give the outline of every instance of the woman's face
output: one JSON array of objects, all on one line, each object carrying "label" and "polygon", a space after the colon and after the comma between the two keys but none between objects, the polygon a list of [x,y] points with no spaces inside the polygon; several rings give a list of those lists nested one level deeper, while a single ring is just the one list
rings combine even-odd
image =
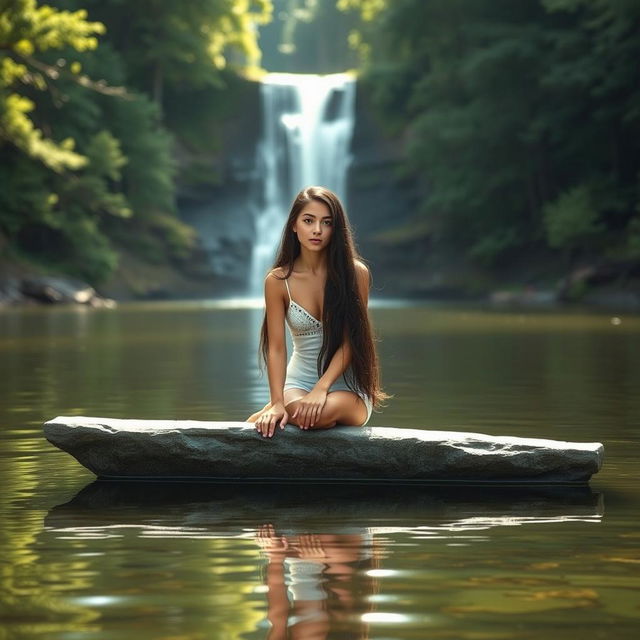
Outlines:
[{"label": "woman's face", "polygon": [[333,230],[333,220],[331,214],[327,205],[322,202],[312,199],[309,203],[305,204],[296,219],[292,228],[296,234],[302,246],[311,251],[315,252],[324,250],[328,246]]}]

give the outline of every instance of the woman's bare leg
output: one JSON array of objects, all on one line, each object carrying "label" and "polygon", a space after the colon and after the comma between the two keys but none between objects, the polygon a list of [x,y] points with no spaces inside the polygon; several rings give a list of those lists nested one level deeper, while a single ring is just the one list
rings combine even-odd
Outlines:
[{"label": "woman's bare leg", "polygon": [[[327,394],[327,400],[318,421],[309,429],[324,429],[331,428],[337,425],[362,426],[367,418],[368,410],[362,399],[355,393],[348,391],[334,391]],[[307,392],[302,392],[294,399],[290,399],[287,403],[287,397],[285,396],[286,407],[291,417],[298,406],[298,400]],[[288,422],[300,426],[297,420],[290,417]]]},{"label": "woman's bare leg", "polygon": [[[294,400],[306,395],[307,391],[299,389],[289,389],[284,392],[284,399],[285,407],[288,411],[287,405]],[[254,423],[263,413],[272,407],[272,402],[268,402],[264,407],[249,417],[244,421]]]},{"label": "woman's bare leg", "polygon": [[270,401],[267,405],[266,405],[260,410],[251,415],[251,416],[244,421],[248,422],[255,422],[264,412],[270,408],[271,408],[272,404]]}]

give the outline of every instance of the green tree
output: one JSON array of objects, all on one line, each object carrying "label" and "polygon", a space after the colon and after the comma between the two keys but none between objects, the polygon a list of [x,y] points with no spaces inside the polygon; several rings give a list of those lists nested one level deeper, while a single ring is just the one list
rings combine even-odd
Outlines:
[{"label": "green tree", "polygon": [[561,194],[557,200],[547,203],[544,208],[546,230],[549,246],[556,248],[563,248],[576,249],[581,247],[597,234],[604,229],[598,222],[598,213],[593,204],[592,198],[587,186],[581,185]]},{"label": "green tree", "polygon": [[45,51],[70,47],[78,52],[97,47],[97,35],[104,32],[104,26],[97,22],[88,22],[86,11],[60,11],[48,6],[38,6],[35,0],[3,0],[0,10],[0,145],[10,143],[30,157],[39,160],[55,171],[61,171],[66,168],[77,169],[85,164],[86,158],[73,151],[74,143],[72,138],[56,141],[37,128],[29,115],[35,108],[34,100],[24,95],[24,89],[29,86],[38,90],[45,90],[59,75],[62,69],[41,63],[36,56]]},{"label": "green tree", "polygon": [[91,80],[80,72],[77,61],[67,66],[67,60],[51,63],[46,56],[52,50],[78,53],[97,47],[96,35],[104,31],[103,24],[86,21],[86,11],[59,11],[49,6],[38,6],[34,0],[16,0],[4,3],[0,21],[0,153],[3,160],[0,178],[3,187],[0,199],[0,229],[18,244],[30,248],[43,260],[48,260],[69,271],[75,271],[95,282],[106,276],[115,265],[116,255],[98,228],[98,216],[103,213],[114,215],[130,215],[124,196],[111,190],[107,182],[117,182],[119,168],[124,162],[117,144],[106,132],[93,137],[83,153],[76,152],[74,137],[56,137],[54,128],[41,121],[37,106],[44,96],[57,91],[61,77],[77,85],[92,86]]},{"label": "green tree", "polygon": [[[428,218],[434,241],[454,243],[471,255],[486,262],[507,261],[522,254],[522,249],[579,245],[596,257],[629,247],[639,205],[638,176],[640,168],[640,85],[636,66],[640,55],[640,4],[631,0],[428,0],[338,0],[342,9],[360,11],[363,25],[352,40],[367,57],[365,79],[391,129],[406,140],[405,172],[419,179],[424,195],[421,215]],[[602,233],[601,243],[586,242],[597,230]]]},{"label": "green tree", "polygon": [[107,37],[115,49],[121,53],[127,69],[128,81],[134,86],[150,95],[156,103],[162,107],[167,85],[194,88],[221,85],[220,71],[230,64],[243,69],[255,69],[260,60],[255,24],[269,21],[271,14],[271,0],[182,0],[179,4],[161,0],[83,0],[82,5],[88,8],[92,15],[107,25]]},{"label": "green tree", "polygon": [[[118,0],[53,0],[53,7],[38,5],[36,0],[0,0],[0,234],[9,238],[9,246],[45,266],[82,276],[97,284],[116,268],[119,249],[126,248],[149,260],[166,261],[186,257],[194,243],[195,231],[178,220],[175,202],[176,183],[175,138],[162,113],[163,98],[168,88],[173,95],[205,89],[217,91],[217,102],[224,102],[228,67],[245,71],[259,58],[253,21],[269,19],[269,0],[190,0],[177,4],[151,0],[129,3]],[[171,113],[170,123],[180,135],[180,114]],[[212,119],[203,109],[197,116]],[[188,122],[189,129],[198,129],[198,123]],[[99,48],[97,36],[105,34]],[[215,131],[215,126],[207,123],[208,130]]]}]

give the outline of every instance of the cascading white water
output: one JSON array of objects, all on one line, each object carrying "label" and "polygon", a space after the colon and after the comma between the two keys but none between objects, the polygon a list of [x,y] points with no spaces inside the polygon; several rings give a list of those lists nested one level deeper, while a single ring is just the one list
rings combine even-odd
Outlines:
[{"label": "cascading white water", "polygon": [[261,173],[261,187],[258,201],[254,205],[256,217],[256,231],[250,279],[250,295],[261,296],[264,276],[271,265],[292,200],[296,193],[306,186],[321,185],[333,190],[344,202],[346,195],[346,175],[351,159],[350,148],[354,122],[355,78],[349,74],[313,75],[273,73],[266,76],[261,87],[263,115],[263,136],[258,148],[258,166]]}]

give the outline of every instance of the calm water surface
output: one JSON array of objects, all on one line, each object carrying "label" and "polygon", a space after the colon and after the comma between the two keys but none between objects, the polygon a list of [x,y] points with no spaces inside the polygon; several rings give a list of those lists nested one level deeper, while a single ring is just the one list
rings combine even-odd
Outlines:
[{"label": "calm water surface", "polygon": [[487,487],[174,484],[170,485],[99,483],[72,458],[49,445],[42,436],[42,422],[59,415],[218,420],[241,420],[267,401],[267,381],[256,372],[257,328],[262,311],[212,303],[125,304],[114,310],[72,308],[5,310],[0,312],[0,582],[0,638],[183,640],[289,638],[453,639],[554,638],[635,638],[640,628],[640,550],[638,464],[640,445],[640,317],[602,312],[485,310],[463,307],[378,307],[373,310],[386,389],[395,396],[386,409],[372,417],[371,425],[474,431],[605,443],[605,466],[588,487]]}]

